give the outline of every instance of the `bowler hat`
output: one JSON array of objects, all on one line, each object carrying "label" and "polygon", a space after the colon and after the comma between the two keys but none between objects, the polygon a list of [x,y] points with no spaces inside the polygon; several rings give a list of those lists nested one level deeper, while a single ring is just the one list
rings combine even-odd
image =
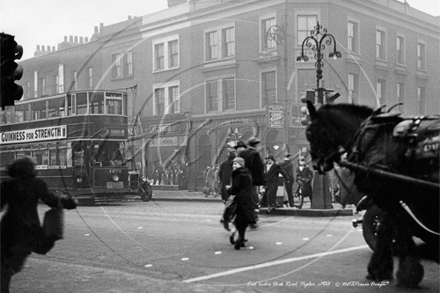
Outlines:
[{"label": "bowler hat", "polygon": [[251,137],[247,142],[248,145],[250,146],[254,146],[262,142],[261,141],[259,138],[255,137]]},{"label": "bowler hat", "polygon": [[241,147],[243,148],[247,148],[246,144],[244,142],[240,141],[238,141],[235,147],[235,149],[237,149]]}]

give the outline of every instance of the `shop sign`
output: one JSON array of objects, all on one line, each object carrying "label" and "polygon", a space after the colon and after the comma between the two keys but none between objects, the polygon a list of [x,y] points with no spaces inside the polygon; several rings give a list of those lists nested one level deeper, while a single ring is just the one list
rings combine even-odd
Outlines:
[{"label": "shop sign", "polygon": [[61,125],[59,126],[45,127],[6,132],[0,133],[0,144],[5,144],[19,143],[40,141],[62,139],[67,138],[67,125]]},{"label": "shop sign", "polygon": [[175,123],[177,124],[167,124],[151,125],[149,129],[148,130],[149,133],[156,134],[164,134],[175,133],[179,133],[182,131],[182,127],[180,123]]},{"label": "shop sign", "polygon": [[284,107],[283,105],[275,104],[269,104],[267,110],[268,120],[268,124],[270,128],[283,128],[284,124]]}]

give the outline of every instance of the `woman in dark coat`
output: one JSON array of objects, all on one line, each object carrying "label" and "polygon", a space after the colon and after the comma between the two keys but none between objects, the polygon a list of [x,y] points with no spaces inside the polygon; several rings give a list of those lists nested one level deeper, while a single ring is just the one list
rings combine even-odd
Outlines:
[{"label": "woman in dark coat", "polygon": [[13,179],[8,181],[1,183],[1,210],[8,207],[1,221],[1,292],[5,293],[9,293],[9,287],[12,276],[21,270],[28,256],[34,251],[43,254],[48,252],[54,245],[56,239],[48,239],[44,234],[37,211],[37,207],[39,200],[51,207],[62,207],[71,209],[76,207],[76,203],[69,198],[60,198],[49,191],[46,183],[37,177],[34,164],[30,158],[25,157],[17,160],[8,168],[7,173]]},{"label": "woman in dark coat", "polygon": [[247,168],[246,169],[244,159],[240,157],[237,157],[233,159],[232,169],[233,167],[232,178],[232,185],[229,189],[229,195],[235,195],[236,209],[236,215],[234,224],[238,232],[238,237],[235,241],[235,245],[234,248],[238,250],[244,246],[246,227],[255,222],[255,210],[254,212],[255,204],[253,198],[253,191],[252,178],[251,174]]},{"label": "woman in dark coat", "polygon": [[276,199],[278,187],[278,180],[280,173],[284,179],[288,183],[290,183],[289,177],[283,169],[279,165],[275,163],[275,158],[271,155],[266,156],[266,171],[265,175],[267,184],[265,188],[265,201],[263,198],[262,202],[267,201],[268,208],[267,213],[269,213],[277,207]]}]

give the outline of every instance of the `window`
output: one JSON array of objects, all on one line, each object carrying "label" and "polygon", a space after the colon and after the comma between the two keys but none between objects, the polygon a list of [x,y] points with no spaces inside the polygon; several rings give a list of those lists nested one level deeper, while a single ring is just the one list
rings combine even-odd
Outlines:
[{"label": "window", "polygon": [[179,90],[178,86],[173,86],[168,88],[168,109],[168,113],[179,113],[180,111],[180,107]]},{"label": "window", "polygon": [[15,122],[21,122],[28,121],[30,120],[28,106],[29,108],[28,104],[25,104],[21,105],[16,105],[15,108]]},{"label": "window", "polygon": [[[122,115],[122,99],[112,98],[107,97],[106,100],[106,102],[107,114]],[[99,101],[99,98],[98,99]]]},{"label": "window", "polygon": [[376,33],[376,57],[377,59],[386,60],[386,56],[385,37],[385,31],[379,30],[377,30]]},{"label": "window", "polygon": [[349,73],[348,78],[348,103],[359,103],[359,78],[357,74]]},{"label": "window", "polygon": [[386,81],[382,79],[378,79],[377,82],[377,97],[379,101],[380,105],[384,105],[385,104],[386,96]]},{"label": "window", "polygon": [[210,30],[205,30],[205,61],[217,60],[234,57],[235,55],[235,27],[232,25],[224,25],[224,26],[213,28],[208,29]]},{"label": "window", "polygon": [[47,118],[46,104],[46,100],[42,100],[44,101],[40,101],[29,104],[31,105],[32,116],[32,120],[36,120],[45,119]]},{"label": "window", "polygon": [[405,48],[404,39],[402,36],[398,36],[397,39],[397,63],[402,65],[405,64]]},{"label": "window", "polygon": [[223,51],[222,49],[223,54],[223,58],[231,57],[235,56],[235,32],[234,28],[227,28],[222,30],[222,44]]},{"label": "window", "polygon": [[121,78],[133,75],[133,66],[132,55],[132,51],[128,51],[127,53],[123,53],[113,54],[112,57],[113,68],[112,69],[112,78],[116,79],[117,78]]},{"label": "window", "polygon": [[46,91],[46,85],[47,87],[46,83],[46,79],[44,78],[41,79],[42,97],[43,96],[47,94]]},{"label": "window", "polygon": [[133,53],[132,51],[128,51],[125,56],[124,69],[124,76],[128,76],[133,75]]},{"label": "window", "polygon": [[173,68],[178,67],[178,42],[177,40],[173,40],[173,41],[168,42],[169,60],[169,68]]},{"label": "window", "polygon": [[262,96],[263,106],[268,104],[270,100],[271,101],[274,102],[272,101],[276,100],[276,72],[274,71],[268,71],[270,72],[266,72],[262,73]]},{"label": "window", "polygon": [[298,29],[297,33],[298,41],[298,45],[302,45],[302,43],[306,37],[310,36],[310,31],[314,30],[314,29],[317,24],[318,19],[317,15],[298,15],[297,18],[298,23],[297,27]]},{"label": "window", "polygon": [[213,60],[217,59],[217,53],[218,49],[217,40],[217,32],[215,31],[213,32],[211,32],[207,33],[207,38],[206,36],[207,44],[207,53],[206,60]]},{"label": "window", "polygon": [[64,65],[62,64],[61,63],[58,67],[58,83],[57,81],[58,86],[56,90],[57,90],[57,93],[63,93],[64,91]]},{"label": "window", "polygon": [[122,54],[115,54],[112,56],[114,67],[113,65],[112,72],[112,78],[118,78],[122,77],[122,69],[121,60]]},{"label": "window", "polygon": [[78,89],[78,73],[77,71],[73,71],[72,74],[73,89],[76,90]]},{"label": "window", "polygon": [[76,96],[76,114],[80,115],[85,114],[87,114],[87,93],[78,93]]},{"label": "window", "polygon": [[425,87],[419,86],[417,88],[417,113],[421,115],[424,115],[425,113]]},{"label": "window", "polygon": [[164,114],[164,88],[159,88],[155,90],[155,106],[155,115],[159,115]]},{"label": "window", "polygon": [[274,49],[276,48],[276,44],[275,40],[269,40],[267,37],[267,32],[270,28],[276,24],[276,20],[275,17],[265,19],[261,20],[261,47],[263,51],[268,50]]},{"label": "window", "polygon": [[65,111],[65,98],[63,97],[61,98],[53,99],[49,100],[48,106],[49,110],[49,112],[48,117],[50,118],[57,117],[61,117],[66,115],[64,115]]},{"label": "window", "polygon": [[100,92],[95,92],[97,93],[91,92],[90,93],[90,104],[89,106],[90,110],[90,114],[104,114],[104,93]]},{"label": "window", "polygon": [[168,36],[168,37],[156,40],[153,43],[153,51],[154,49],[153,56],[153,65],[154,71],[158,71],[172,69],[179,67],[179,40],[178,35]]},{"label": "window", "polygon": [[353,21],[348,21],[348,50],[352,52],[358,53],[359,52],[358,47],[358,23],[357,23]]},{"label": "window", "polygon": [[88,67],[86,73],[87,73],[86,76],[86,83],[88,87],[88,88],[92,88],[93,86],[93,69],[92,67]]},{"label": "window", "polygon": [[33,97],[36,98],[38,97],[38,72],[36,71],[34,71],[34,93]]},{"label": "window", "polygon": [[424,70],[425,68],[425,61],[426,63],[425,56],[425,44],[418,42],[417,45],[417,69],[421,69]]},{"label": "window", "polygon": [[153,115],[163,115],[167,114],[180,113],[181,109],[180,104],[180,85],[179,81],[170,81],[166,83],[157,84],[153,85],[154,93],[155,93],[154,97],[153,106]]},{"label": "window", "polygon": [[397,103],[402,103],[402,105],[399,105],[398,108],[400,112],[403,112],[404,110],[404,83],[397,82]]},{"label": "window", "polygon": [[207,81],[206,86],[207,107],[207,110],[208,112],[213,111],[218,111],[218,99],[217,84],[217,80],[210,80],[212,81]]},{"label": "window", "polygon": [[223,81],[222,93],[223,93],[223,106],[225,110],[234,110],[235,108],[235,91],[234,78],[224,78]]}]

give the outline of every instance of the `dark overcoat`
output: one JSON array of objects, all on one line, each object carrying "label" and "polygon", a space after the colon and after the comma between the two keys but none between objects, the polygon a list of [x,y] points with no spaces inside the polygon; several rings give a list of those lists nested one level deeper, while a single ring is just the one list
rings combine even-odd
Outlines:
[{"label": "dark overcoat", "polygon": [[265,177],[264,172],[264,163],[260,155],[256,149],[251,147],[250,147],[240,152],[238,156],[243,158],[245,161],[245,166],[250,172],[252,176],[253,184],[255,186],[262,186],[266,185]]},{"label": "dark overcoat", "polygon": [[[266,183],[267,181],[266,189],[266,193],[267,203],[270,207],[276,203],[276,196],[278,188],[278,178],[280,173],[288,183],[289,182],[290,182],[288,176],[284,170],[277,164],[273,163],[271,167],[267,171],[265,175],[266,175]],[[266,168],[268,167],[267,165]]]},{"label": "dark overcoat", "polygon": [[46,183],[38,178],[27,178],[26,180],[14,179],[1,183],[1,210],[7,206],[7,210],[4,215],[1,221],[1,264],[2,268],[13,273],[20,271],[27,257],[33,252],[35,245],[43,240],[43,232],[37,210],[39,200],[51,207],[57,207],[60,203],[60,198],[49,191]]},{"label": "dark overcoat", "polygon": [[218,175],[220,181],[221,187],[221,192],[222,200],[226,201],[229,195],[228,191],[226,189],[226,185],[231,185],[232,168],[232,164],[233,160],[235,157],[235,155],[230,155],[227,160],[223,161],[220,165]]},{"label": "dark overcoat", "polygon": [[236,223],[243,224],[241,225],[251,224],[256,222],[254,209],[255,205],[253,199],[253,191],[252,178],[251,174],[247,168],[242,167],[237,169],[232,172],[232,184],[229,190],[229,195],[235,195],[235,201],[237,205],[236,210],[236,217],[235,219]]},{"label": "dark overcoat", "polygon": [[303,170],[300,169],[300,167],[297,167],[296,172],[296,180],[299,184],[299,188],[301,188],[303,197],[312,197],[312,186],[313,172],[308,166],[304,166]]}]

